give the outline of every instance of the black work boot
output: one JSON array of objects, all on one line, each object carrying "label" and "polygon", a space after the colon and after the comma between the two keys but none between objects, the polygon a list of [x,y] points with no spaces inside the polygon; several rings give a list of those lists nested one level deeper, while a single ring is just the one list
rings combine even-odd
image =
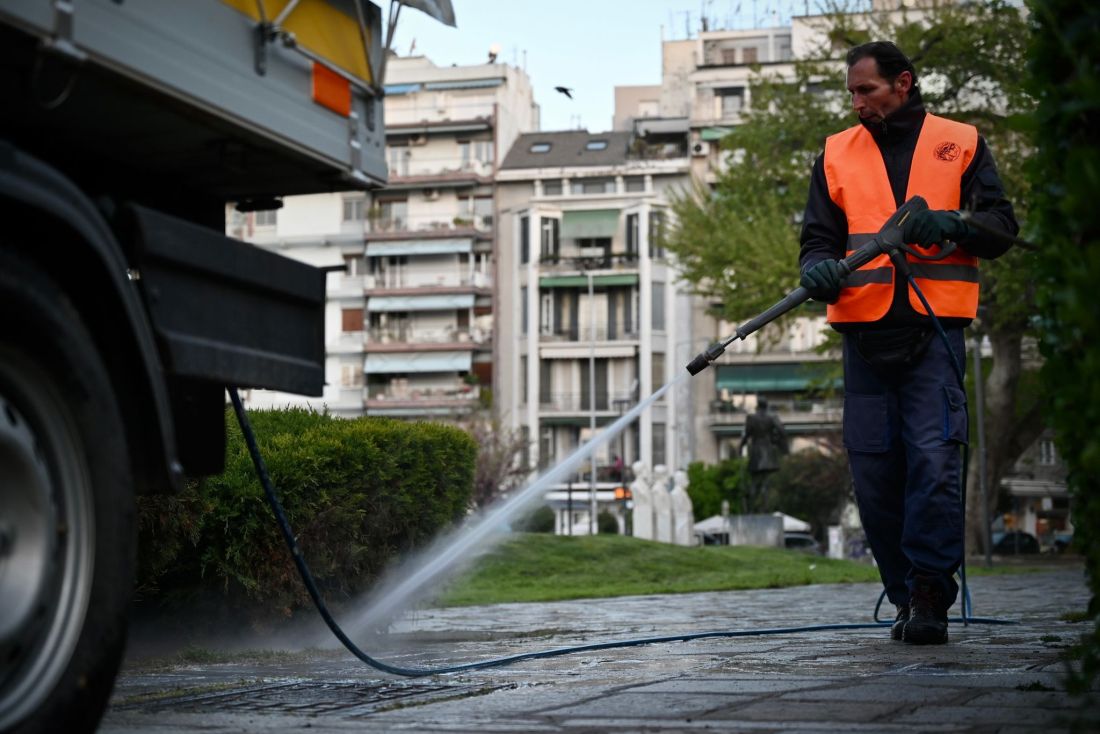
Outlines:
[{"label": "black work boot", "polygon": [[905,625],[909,620],[910,616],[910,607],[907,605],[896,605],[897,612],[895,620],[891,628],[891,639],[899,641],[903,639],[903,629]]},{"label": "black work boot", "polygon": [[902,639],[906,642],[916,644],[945,644],[948,640],[948,618],[941,591],[931,584],[919,583],[910,593],[910,615],[902,630]]}]

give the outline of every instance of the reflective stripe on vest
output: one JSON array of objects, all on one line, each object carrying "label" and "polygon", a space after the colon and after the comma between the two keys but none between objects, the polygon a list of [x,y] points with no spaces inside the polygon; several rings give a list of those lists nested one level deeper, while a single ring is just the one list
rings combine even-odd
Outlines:
[{"label": "reflective stripe on vest", "polygon": [[[860,124],[828,138],[825,145],[824,166],[830,197],[847,215],[849,235],[846,249],[849,253],[869,241],[896,209],[891,186],[881,153],[871,134]],[[926,199],[930,209],[956,210],[960,207],[962,176],[975,153],[978,135],[975,127],[927,114],[923,123],[913,155],[905,200],[918,194]],[[924,261],[907,255],[917,284],[938,316],[972,318],[976,316],[979,293],[977,259],[957,250],[940,261]],[[889,311],[894,291],[894,268],[888,257],[880,255],[848,277],[837,302],[827,307],[828,322],[871,322],[882,318]],[[927,312],[910,286],[908,298],[915,311],[923,315]],[[939,248],[917,248],[920,252],[935,254]]]}]

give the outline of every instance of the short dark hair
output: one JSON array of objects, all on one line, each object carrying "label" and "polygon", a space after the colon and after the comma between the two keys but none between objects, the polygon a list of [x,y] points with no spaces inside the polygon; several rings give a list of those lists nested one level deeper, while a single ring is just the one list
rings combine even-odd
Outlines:
[{"label": "short dark hair", "polygon": [[850,49],[846,58],[847,67],[851,67],[859,61],[868,57],[875,59],[879,74],[891,84],[902,72],[907,71],[911,74],[913,87],[917,87],[917,74],[911,61],[894,43],[887,41],[873,41],[856,46]]}]

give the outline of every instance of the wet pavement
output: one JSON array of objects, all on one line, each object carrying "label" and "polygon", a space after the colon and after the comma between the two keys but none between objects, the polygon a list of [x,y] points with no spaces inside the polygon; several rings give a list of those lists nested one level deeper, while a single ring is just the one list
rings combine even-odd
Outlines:
[{"label": "wet pavement", "polygon": [[[952,624],[948,646],[917,647],[889,640],[888,629],[827,630],[785,635],[713,638],[612,649],[521,662],[507,667],[418,678],[400,678],[368,668],[342,649],[255,655],[209,654],[210,661],[153,665],[137,658],[128,661],[100,731],[125,733],[314,731],[517,732],[689,731],[810,732],[1043,732],[1100,730],[1100,705],[1066,692],[1067,661],[1086,624],[1063,621],[1063,614],[1084,611],[1088,597],[1081,565],[1059,565],[1043,572],[971,577],[974,616],[1017,620],[1014,626]],[[762,590],[424,610],[402,621],[388,636],[362,643],[390,664],[412,667],[446,665],[574,645],[699,632],[869,621],[880,587],[868,583]]]}]

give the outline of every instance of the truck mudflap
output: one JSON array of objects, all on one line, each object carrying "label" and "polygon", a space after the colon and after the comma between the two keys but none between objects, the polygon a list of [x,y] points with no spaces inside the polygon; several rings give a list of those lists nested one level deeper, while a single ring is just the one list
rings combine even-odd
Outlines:
[{"label": "truck mudflap", "polygon": [[325,274],[322,270],[227,237],[223,234],[138,205],[128,205],[129,223],[133,226],[134,262],[154,330],[161,345],[166,371],[176,377],[317,396],[323,393]]}]

